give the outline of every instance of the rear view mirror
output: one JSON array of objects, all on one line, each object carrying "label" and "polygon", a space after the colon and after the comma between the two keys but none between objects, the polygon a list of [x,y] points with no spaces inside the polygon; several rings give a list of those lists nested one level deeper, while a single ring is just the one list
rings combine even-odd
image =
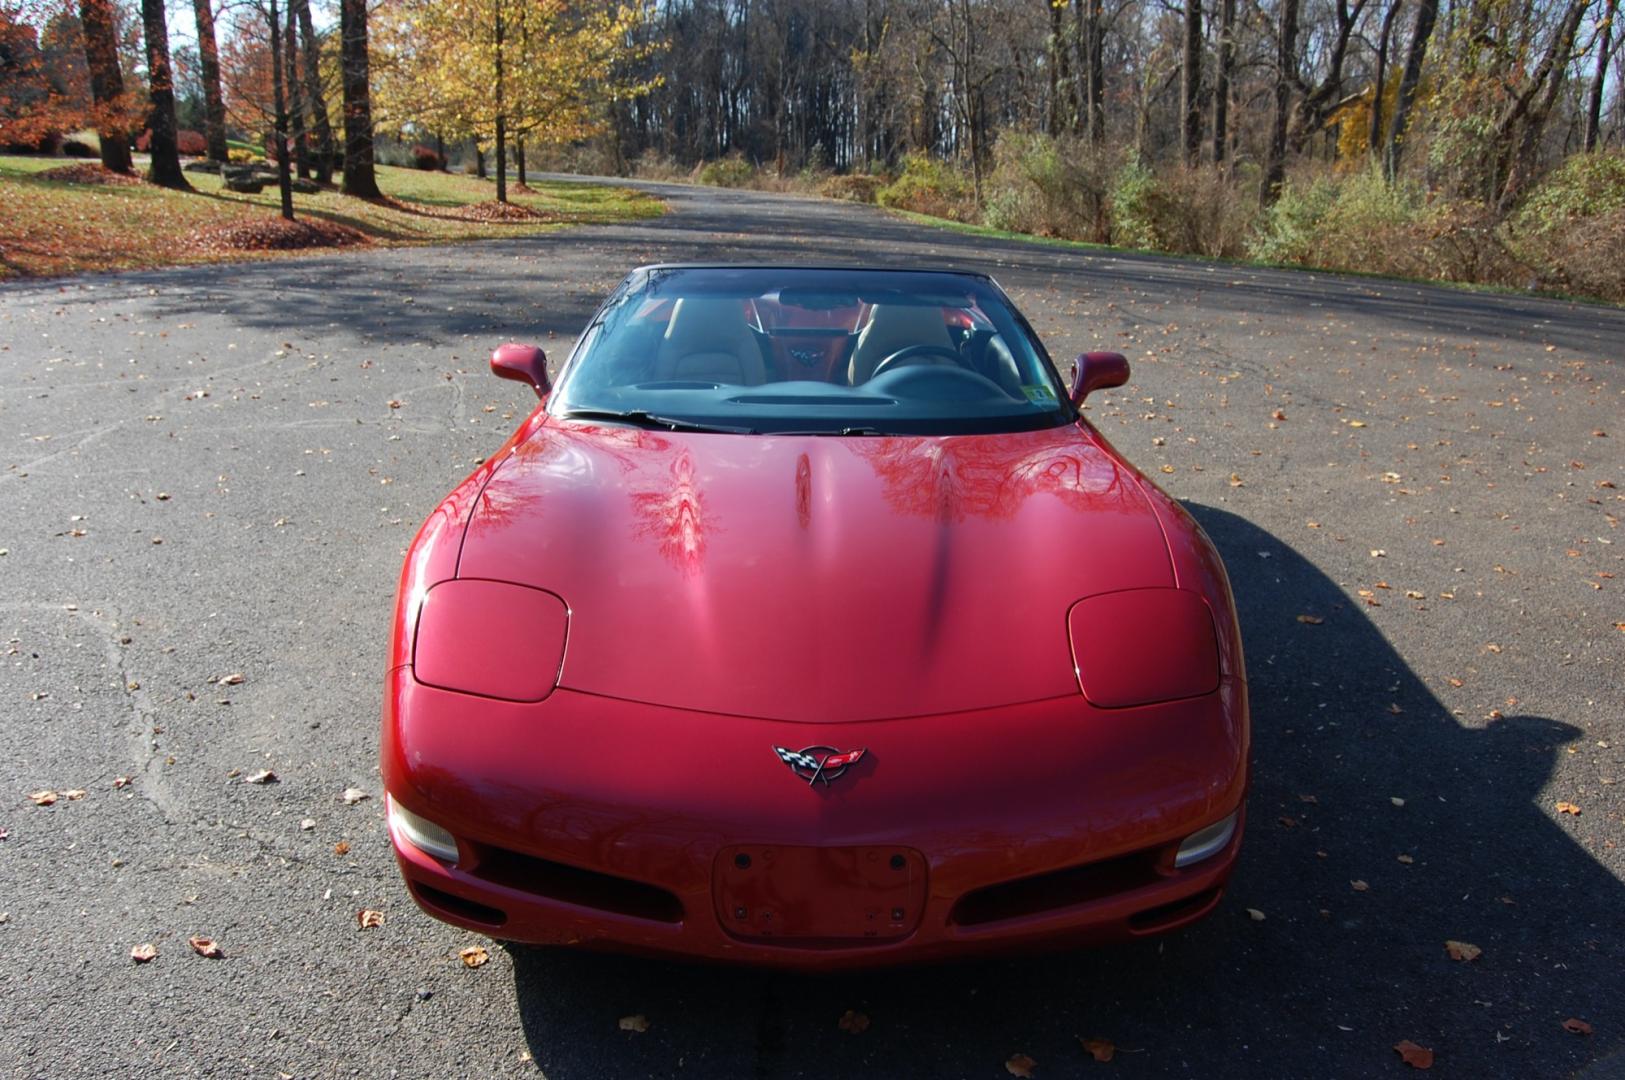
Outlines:
[{"label": "rear view mirror", "polygon": [[1071,400],[1075,406],[1081,406],[1088,395],[1098,389],[1117,387],[1127,383],[1130,377],[1130,368],[1126,357],[1120,353],[1100,351],[1082,354],[1075,360],[1073,382],[1070,393]]},{"label": "rear view mirror", "polygon": [[542,349],[531,345],[516,343],[506,343],[494,350],[490,361],[492,372],[499,377],[524,382],[532,386],[539,397],[544,397],[550,389],[545,354]]}]

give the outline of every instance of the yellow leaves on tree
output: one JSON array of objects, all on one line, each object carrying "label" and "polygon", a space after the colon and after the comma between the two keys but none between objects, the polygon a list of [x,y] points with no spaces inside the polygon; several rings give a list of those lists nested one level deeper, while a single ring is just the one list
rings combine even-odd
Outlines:
[{"label": "yellow leaves on tree", "polygon": [[647,0],[604,3],[588,0],[385,0],[373,18],[374,111],[379,123],[406,132],[475,138],[482,146],[493,143],[500,119],[507,138],[522,137],[537,142],[561,142],[589,137],[599,129],[613,101],[645,93],[653,84],[630,76],[628,69],[645,51],[632,44],[634,30],[649,15]]}]

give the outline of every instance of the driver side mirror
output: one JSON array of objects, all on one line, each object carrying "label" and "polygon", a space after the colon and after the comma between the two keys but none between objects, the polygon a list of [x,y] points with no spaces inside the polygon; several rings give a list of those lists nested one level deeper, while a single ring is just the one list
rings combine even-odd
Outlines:
[{"label": "driver side mirror", "polygon": [[1070,399],[1074,405],[1081,407],[1086,397],[1095,390],[1122,386],[1128,382],[1130,377],[1130,366],[1125,356],[1115,352],[1100,351],[1082,354],[1075,360]]},{"label": "driver side mirror", "polygon": [[490,362],[492,373],[501,378],[524,382],[532,386],[539,397],[544,397],[550,389],[545,354],[542,349],[531,345],[515,343],[507,343],[496,348],[492,353]]}]

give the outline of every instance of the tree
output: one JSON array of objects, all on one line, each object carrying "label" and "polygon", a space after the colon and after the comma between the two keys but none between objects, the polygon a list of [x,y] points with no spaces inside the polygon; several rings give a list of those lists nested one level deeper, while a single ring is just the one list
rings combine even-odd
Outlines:
[{"label": "tree", "polygon": [[1586,152],[1593,152],[1598,144],[1604,92],[1607,81],[1611,43],[1611,33],[1618,8],[1617,0],[1606,0],[1598,32],[1597,51],[1594,75],[1588,92],[1582,145]]},{"label": "tree", "polygon": [[103,167],[127,175],[134,170],[128,135],[132,102],[125,96],[112,0],[80,0],[81,27],[85,42],[86,59],[96,110],[95,117]]},{"label": "tree", "polygon": [[1186,165],[1193,166],[1199,163],[1203,121],[1203,108],[1201,99],[1203,36],[1201,0],[1186,0],[1183,22],[1183,46],[1181,68],[1182,143]]},{"label": "tree", "polygon": [[333,136],[328,115],[320,68],[320,43],[315,33],[309,0],[289,0],[290,9],[296,15],[303,44],[304,83],[304,98],[312,116],[317,158],[316,163],[317,180],[323,184],[330,183],[334,156]]},{"label": "tree", "polygon": [[180,166],[178,153],[173,81],[169,55],[168,35],[164,0],[141,0],[151,106],[149,125],[151,131],[149,180],[161,186],[186,191],[192,190]]},{"label": "tree", "polygon": [[1393,121],[1388,135],[1385,168],[1390,180],[1397,178],[1402,155],[1405,135],[1420,81],[1423,62],[1432,36],[1438,10],[1438,0],[1419,0],[1417,15],[1396,100]]},{"label": "tree", "polygon": [[1288,132],[1293,90],[1298,81],[1297,66],[1297,45],[1299,10],[1299,0],[1281,0],[1276,56],[1274,112],[1262,196],[1266,204],[1273,203],[1279,196],[1285,175],[1285,161],[1288,145]]},{"label": "tree", "polygon": [[1215,164],[1224,164],[1228,154],[1229,129],[1228,124],[1232,74],[1234,70],[1234,40],[1236,17],[1236,0],[1221,0],[1214,88],[1213,154]]},{"label": "tree", "polygon": [[340,0],[341,59],[345,145],[342,190],[347,194],[365,198],[381,198],[374,170],[373,128],[369,83],[368,15],[367,0]]},{"label": "tree", "polygon": [[228,154],[224,103],[212,0],[193,0],[198,42],[199,66],[205,101],[205,119],[204,130],[210,159],[226,162]]},{"label": "tree", "polygon": [[616,70],[648,50],[633,43],[634,32],[645,16],[644,4],[605,5],[587,0],[392,0],[379,11],[380,111],[388,122],[406,131],[468,134],[476,140],[476,158],[483,162],[484,147],[495,149],[496,199],[507,202],[506,164],[510,140],[561,141],[586,137],[603,129],[608,103],[643,92],[645,84]]}]

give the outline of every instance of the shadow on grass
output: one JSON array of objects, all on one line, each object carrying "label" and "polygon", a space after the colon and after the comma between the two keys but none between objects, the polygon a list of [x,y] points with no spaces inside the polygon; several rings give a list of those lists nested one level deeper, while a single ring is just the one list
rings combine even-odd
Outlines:
[{"label": "shadow on grass", "polygon": [[[1125,1050],[1118,1066],[1141,1076],[1354,1076],[1400,1068],[1392,1044],[1406,1038],[1434,1048],[1458,1075],[1562,1076],[1596,1062],[1598,1074],[1624,1063],[1625,1035],[1614,1029],[1580,1040],[1559,1027],[1565,1017],[1605,1017],[1625,995],[1616,939],[1625,888],[1534,803],[1575,727],[1533,715],[1471,725],[1458,721],[1336,584],[1282,540],[1223,510],[1191,505],[1230,565],[1248,654],[1255,737],[1249,836],[1229,895],[1210,919],[1175,936],[1081,953],[819,978],[512,946],[518,1004],[531,1053],[549,1077],[648,1076],[995,1076],[1014,1052],[1034,1057],[1048,1076],[1096,1069],[1075,1038],[1105,1036]],[[1454,963],[1445,954],[1446,939],[1469,940],[1485,950],[1477,963]],[[870,1031],[850,1037],[836,1027],[848,1008],[871,1016]],[[647,1015],[650,1031],[632,1036],[617,1029],[617,1017]],[[1322,613],[1326,623],[1309,629],[1294,618],[1300,610]]]}]

